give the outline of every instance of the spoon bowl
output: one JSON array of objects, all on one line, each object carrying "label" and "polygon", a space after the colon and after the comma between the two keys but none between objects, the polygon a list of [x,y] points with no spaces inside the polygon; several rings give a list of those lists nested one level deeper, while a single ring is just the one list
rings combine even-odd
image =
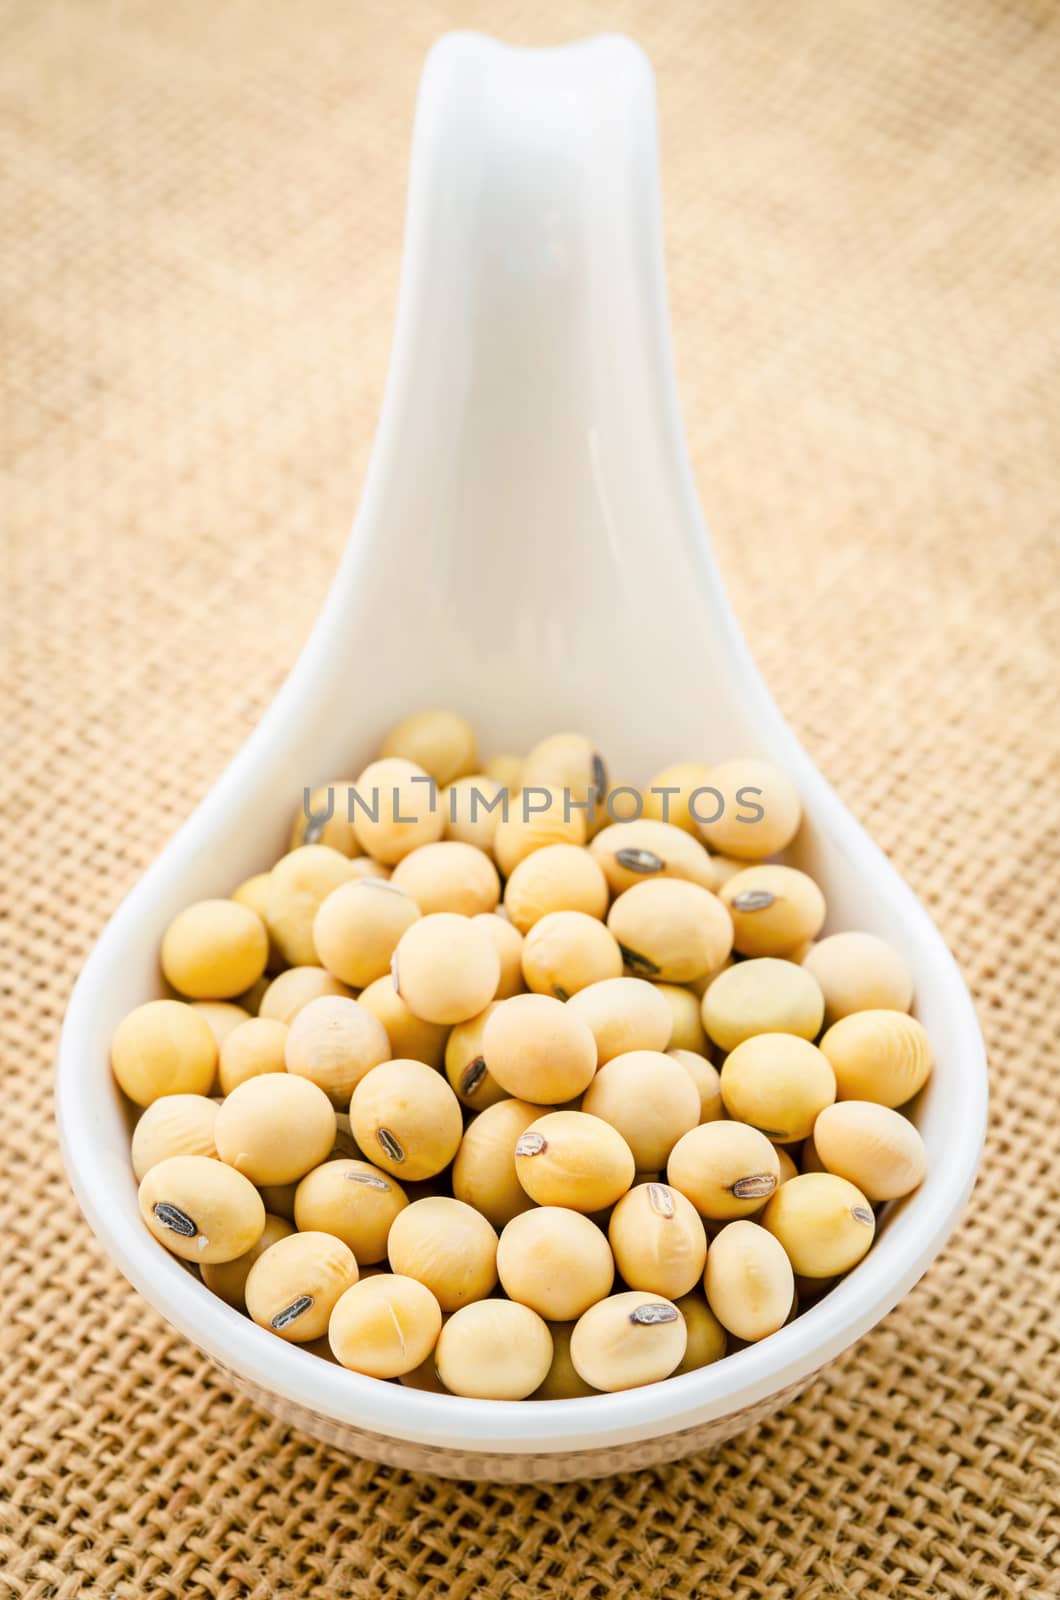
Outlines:
[{"label": "spoon bowl", "polygon": [[[398,321],[376,443],[353,531],[318,624],[274,703],[235,761],[114,916],[86,964],[72,997],[60,1044],[56,1109],[67,1172],[85,1214],[113,1260],[147,1300],[261,1406],[317,1438],[410,1470],[495,1480],[559,1480],[666,1462],[717,1443],[769,1415],[888,1312],[918,1279],[956,1224],[977,1173],[986,1120],[986,1062],[972,1003],[946,946],[916,898],[834,795],[774,706],[739,633],[700,516],[680,418],[666,311],[652,71],[638,47],[622,37],[603,37],[553,50],[514,50],[477,35],[451,34],[435,45],[424,70],[417,113]],[[641,783],[669,760],[764,754],[793,775],[806,816],[792,859],[819,880],[829,904],[828,931],[857,927],[887,938],[908,960],[937,1065],[915,1114],[929,1154],[922,1188],[886,1211],[873,1250],[842,1283],[775,1335],[701,1371],[621,1394],[533,1404],[462,1399],[365,1379],[269,1335],[215,1297],[150,1237],[138,1216],[126,1111],[108,1068],[110,1037],[125,1012],[163,992],[156,955],[165,925],[188,902],[228,892],[283,852],[292,813],[306,787],[364,767],[391,722],[424,704],[449,704],[471,717],[486,748],[524,749],[559,725],[587,730],[607,754],[615,781]]]}]

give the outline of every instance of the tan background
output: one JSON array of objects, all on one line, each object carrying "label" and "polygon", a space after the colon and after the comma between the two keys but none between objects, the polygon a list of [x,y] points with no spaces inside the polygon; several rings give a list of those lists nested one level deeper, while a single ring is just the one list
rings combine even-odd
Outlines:
[{"label": "tan background", "polygon": [[[12,539],[4,672],[5,926],[0,961],[10,1062],[1,1117],[5,1156],[0,1582],[19,1598],[350,1595],[592,1599],[1054,1596],[1060,1592],[1057,1311],[1060,1278],[1057,791],[1060,168],[1057,158],[1060,29],[1048,4],[870,3],[495,4],[25,3],[0,6],[0,101],[3,517]],[[993,1123],[985,1172],[963,1229],[915,1292],[819,1386],[752,1437],[674,1469],[552,1492],[420,1482],[307,1445],[251,1410],[119,1280],[82,1224],[64,1183],[51,1126],[51,1053],[71,981],[106,916],[238,746],[281,680],[318,608],[358,496],[383,382],[399,258],[407,151],[418,68],[431,39],[453,24],[483,25],[511,40],[548,42],[611,25],[639,36],[659,71],[671,289],[678,365],[700,488],[742,621],[781,703],[814,755],[932,908],[975,988],[993,1062]]]}]

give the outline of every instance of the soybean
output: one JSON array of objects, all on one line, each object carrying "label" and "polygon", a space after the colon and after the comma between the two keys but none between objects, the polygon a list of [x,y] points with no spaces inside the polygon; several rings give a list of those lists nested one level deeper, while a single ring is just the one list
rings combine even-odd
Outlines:
[{"label": "soybean", "polygon": [[712,1063],[704,1056],[695,1052],[679,1049],[670,1049],[667,1053],[685,1068],[696,1087],[700,1101],[699,1124],[721,1119],[724,1114],[720,1075]]},{"label": "soybean", "polygon": [[270,874],[264,872],[253,875],[239,884],[232,892],[231,899],[255,912],[264,923],[266,918],[266,897]]},{"label": "soybean", "polygon": [[675,1375],[699,1369],[720,1360],[727,1353],[727,1333],[709,1306],[702,1291],[696,1291],[674,1300],[685,1322],[687,1333],[686,1353],[675,1371]]},{"label": "soybean", "polygon": [[478,761],[477,740],[471,724],[459,714],[448,710],[429,710],[414,713],[404,718],[392,727],[384,738],[381,753],[384,758],[402,758],[430,774],[441,787],[464,775],[474,772]]},{"label": "soybean", "polygon": [[[193,1001],[190,1008],[203,1018],[209,1026],[219,1050],[228,1034],[243,1022],[250,1020],[253,1013],[246,1004],[226,1001]],[[248,998],[243,995],[241,1002]]]},{"label": "soybean", "polygon": [[603,809],[596,808],[593,822],[588,829],[588,836],[590,840],[609,825],[638,820],[644,812],[644,798],[635,785],[619,782],[608,789]]},{"label": "soybean", "polygon": [[522,972],[523,937],[503,915],[492,913],[475,916],[472,921],[488,933],[497,952],[500,963],[500,975],[495,996],[497,1000],[509,998],[526,990]]},{"label": "soybean", "polygon": [[849,1271],[864,1255],[873,1241],[876,1219],[867,1198],[859,1188],[841,1177],[826,1172],[801,1174],[784,1183],[769,1201],[762,1216],[763,1226],[780,1241],[796,1273],[808,1278],[829,1277]]},{"label": "soybean", "polygon": [[635,1050],[662,1051],[670,1045],[673,1028],[673,1014],[663,988],[637,978],[617,977],[590,984],[571,996],[568,1010],[589,1026],[596,1042],[598,1062],[602,1066],[616,1056]]},{"label": "soybean", "polygon": [[209,1095],[216,1072],[218,1053],[214,1034],[207,1020],[191,1006],[179,1001],[159,1000],[146,1003],[129,1013],[116,1028],[111,1047],[111,1066],[117,1082],[128,1098],[144,1108],[163,1096],[178,1094]]},{"label": "soybean", "polygon": [[320,1337],[327,1332],[331,1313],[340,1296],[358,1280],[358,1266],[353,1254],[342,1241],[325,1232],[299,1232],[278,1240],[252,1264],[245,1285],[246,1308],[253,1321],[289,1342],[303,1343]]},{"label": "soybean", "polygon": [[133,1132],[131,1144],[131,1157],[134,1174],[139,1182],[152,1167],[175,1155],[191,1155],[216,1158],[217,1154],[214,1133],[218,1107],[214,1101],[203,1095],[184,1093],[164,1096],[155,1100],[142,1113]]},{"label": "soybean", "polygon": [[502,753],[489,758],[483,765],[483,774],[506,789],[514,796],[521,790],[522,781],[523,757],[508,753]]},{"label": "soybean", "polygon": [[439,793],[439,804],[445,818],[445,838],[474,846],[483,851],[492,851],[497,826],[509,803],[504,785],[491,777],[481,773],[459,778]]},{"label": "soybean", "polygon": [[348,858],[358,857],[361,853],[350,818],[350,790],[352,786],[349,780],[337,780],[315,787],[306,795],[293,820],[288,841],[288,851],[307,845],[322,845],[335,849]]},{"label": "soybean", "polygon": [[176,1256],[198,1264],[229,1261],[249,1251],[262,1235],[265,1223],[265,1207],[253,1184],[244,1175],[208,1156],[172,1156],[149,1168],[139,1186],[138,1201],[142,1218],[154,1237]]},{"label": "soybean", "polygon": [[814,938],[825,920],[826,910],[824,898],[816,883],[806,874],[793,868],[771,863],[748,868],[730,878],[720,889],[720,897],[732,916],[734,948],[742,955],[755,957],[786,956],[807,940]]},{"label": "soybean", "polygon": [[218,1074],[219,1087],[224,1096],[249,1078],[286,1071],[285,1055],[288,1032],[286,1024],[271,1018],[257,1016],[232,1029],[220,1047]]},{"label": "soybean", "polygon": [[715,1222],[747,1217],[760,1208],[780,1185],[780,1165],[774,1146],[762,1132],[742,1123],[721,1120],[703,1124],[686,1133],[673,1148],[667,1167],[668,1181],[691,1201],[702,1217]]},{"label": "soybean", "polygon": [[432,1355],[441,1330],[442,1313],[431,1291],[414,1279],[392,1274],[381,1274],[360,1280],[344,1291],[334,1306],[328,1328],[328,1341],[338,1362],[349,1370],[381,1379],[398,1378],[417,1369]]},{"label": "soybean", "polygon": [[595,1039],[586,1023],[556,999],[544,995],[530,994],[513,997],[498,1004],[488,1019],[483,1038],[483,1052],[490,1075],[508,1094],[535,1104],[550,1105],[561,1103],[582,1094],[592,1080],[597,1064]]},{"label": "soybean", "polygon": [[261,1000],[258,1013],[260,1017],[274,1019],[289,1025],[301,1009],[312,1000],[328,994],[350,996],[350,989],[318,964],[293,967],[279,974],[266,989]]},{"label": "soybean", "polygon": [[776,1145],[776,1151],[780,1165],[780,1183],[782,1184],[798,1174],[799,1169],[792,1157],[782,1145]]},{"label": "soybean", "polygon": [[659,1181],[637,1184],[614,1205],[607,1233],[618,1272],[630,1287],[673,1299],[691,1292],[702,1278],[707,1252],[707,1242],[703,1223],[690,1201],[677,1190]]},{"label": "soybean", "polygon": [[792,1266],[781,1243],[766,1229],[751,1221],[738,1220],[726,1224],[711,1242],[707,1255],[704,1285],[709,1306],[724,1328],[736,1337],[751,1342],[757,1341],[775,1332],[785,1324],[791,1310],[795,1290]]},{"label": "soybean", "polygon": [[826,1026],[856,1011],[887,1009],[908,1012],[913,1001],[913,979],[903,957],[885,941],[869,933],[849,931],[832,935],[814,944],[803,958],[804,969],[812,974],[823,992]]},{"label": "soybean", "polygon": [[615,1057],[598,1071],[582,1098],[583,1110],[606,1121],[621,1134],[631,1149],[638,1172],[653,1172],[662,1170],[679,1139],[700,1123],[700,1096],[685,1066],[659,1051],[633,1051]]},{"label": "soybean", "polygon": [[524,1400],[546,1380],[553,1359],[553,1340],[545,1321],[528,1307],[507,1300],[483,1300],[456,1310],[442,1328],[435,1353],[438,1375],[449,1392],[472,1398],[506,1400]]},{"label": "soybean", "polygon": [[397,1381],[404,1387],[414,1388],[424,1392],[443,1394],[450,1393],[439,1377],[436,1368],[433,1354],[409,1373],[400,1375]]},{"label": "soybean", "polygon": [[393,870],[389,883],[410,895],[424,915],[441,912],[449,912],[469,917],[494,911],[500,899],[500,881],[494,863],[484,851],[469,844],[450,840],[421,846],[404,857]]},{"label": "soybean", "polygon": [[408,1182],[433,1177],[449,1164],[459,1147],[463,1130],[460,1104],[444,1077],[419,1061],[398,1059],[376,1066],[356,1085],[350,1105],[350,1126],[360,1149],[383,1170]]},{"label": "soybean", "polygon": [[688,988],[678,985],[662,983],[655,985],[656,992],[666,1001],[670,1011],[671,1025],[669,1038],[665,1045],[656,1047],[671,1050],[681,1050],[705,1056],[709,1049],[709,1044],[701,1016],[701,1003],[699,997]]},{"label": "soybean", "polygon": [[[251,1017],[259,1015],[261,1002],[271,983],[270,975],[268,969],[250,988],[238,997],[239,1008],[244,1010]],[[197,1005],[211,1004],[208,1002],[196,1002]],[[218,1006],[224,1002],[212,1002]]]},{"label": "soybean", "polygon": [[709,785],[716,792],[697,798],[691,808],[700,833],[712,851],[742,860],[759,861],[785,848],[795,836],[801,821],[801,806],[797,790],[788,775],[769,761],[742,756],[711,767]]},{"label": "soybean", "polygon": [[826,1170],[817,1152],[813,1137],[811,1136],[804,1141],[799,1154],[799,1167],[802,1172],[822,1172]]},{"label": "soybean", "polygon": [[269,940],[264,923],[257,913],[233,900],[215,899],[197,902],[178,914],[167,928],[162,940],[161,961],[163,974],[174,989],[194,1000],[228,1000],[251,987],[264,972],[269,953]]},{"label": "soybean", "polygon": [[395,948],[391,970],[396,990],[416,1017],[437,1024],[456,1024],[479,1014],[494,998],[501,970],[495,945],[485,930],[467,918],[448,913],[435,913],[408,927]]},{"label": "soybean", "polygon": [[335,1111],[325,1092],[307,1079],[285,1073],[253,1077],[234,1088],[222,1103],[215,1125],[215,1139],[220,1159],[258,1185],[282,1185],[298,1180],[330,1154],[336,1135]]},{"label": "soybean", "polygon": [[449,1313],[489,1295],[497,1283],[496,1257],[498,1240],[495,1231],[479,1212],[459,1199],[433,1195],[413,1202],[396,1216],[390,1229],[387,1250],[390,1265],[394,1273],[416,1279],[432,1291],[443,1313]]},{"label": "soybean", "polygon": [[[678,827],[698,840],[697,824],[690,809],[690,797],[711,784],[711,769],[702,763],[685,761],[667,766],[650,778],[644,797],[643,817],[650,819],[659,819]],[[702,809],[706,815],[712,809],[710,797],[706,796]]]},{"label": "soybean", "polygon": [[304,1176],[296,1187],[293,1202],[293,1217],[300,1230],[327,1233],[341,1240],[353,1253],[360,1267],[385,1261],[390,1230],[396,1218],[409,1204],[405,1190],[393,1177],[378,1167],[359,1159],[341,1158],[324,1162]]},{"label": "soybean", "polygon": [[524,978],[531,991],[565,1000],[591,984],[622,976],[623,957],[617,941],[602,922],[580,911],[557,911],[550,913],[534,924],[524,939],[522,966]]},{"label": "soybean", "polygon": [[677,879],[663,878],[640,883],[622,893],[612,906],[606,923],[618,942],[627,966],[638,976],[678,983],[690,982],[720,966],[733,946],[733,928],[729,912],[719,899],[700,885]]},{"label": "soybean", "polygon": [[368,855],[359,855],[352,858],[349,863],[350,869],[347,882],[369,880],[376,882],[388,882],[392,876],[391,869]]},{"label": "soybean", "polygon": [[758,1128],[777,1143],[791,1143],[810,1136],[819,1113],[836,1099],[836,1079],[826,1055],[806,1039],[784,1033],[759,1033],[747,1039],[730,1052],[721,1070],[721,1090],[726,1109],[733,1119]]},{"label": "soybean", "polygon": [[672,823],[642,819],[614,823],[602,829],[591,841],[590,852],[602,869],[612,893],[618,895],[638,884],[659,878],[675,878],[695,883],[713,891],[717,880],[710,858],[700,842]]},{"label": "soybean", "polygon": [[813,1128],[813,1144],[825,1170],[844,1178],[856,1185],[870,1201],[879,1202],[895,1199],[911,1192],[923,1179],[926,1169],[926,1154],[923,1141],[916,1127],[897,1111],[874,1102],[845,1100],[828,1107],[820,1113]]},{"label": "soybean", "polygon": [[583,1213],[592,1213],[611,1207],[631,1186],[635,1171],[634,1155],[627,1141],[606,1121],[582,1111],[557,1111],[538,1118],[520,1135],[515,1146],[515,1171],[524,1190],[540,1205],[564,1207]]},{"label": "soybean", "polygon": [[738,963],[714,978],[702,999],[702,1021],[712,1040],[724,1051],[732,1051],[747,1038],[764,1033],[786,1033],[811,1041],[818,1035],[824,1015],[824,997],[816,980],[810,972],[790,961],[763,957]]},{"label": "soybean", "polygon": [[353,809],[353,828],[359,846],[366,853],[390,868],[417,847],[440,840],[445,820],[438,802],[434,779],[421,765],[403,758],[390,757],[368,764],[355,784],[356,798]]},{"label": "soybean", "polygon": [[711,861],[716,881],[716,892],[720,892],[720,887],[739,872],[746,870],[748,863],[731,856],[720,854],[711,855]]},{"label": "soybean", "polygon": [[584,845],[587,834],[586,813],[572,808],[567,795],[560,789],[533,786],[528,792],[525,788],[510,804],[507,817],[500,820],[494,833],[493,852],[497,864],[504,877],[510,877],[520,862],[535,851],[549,845],[559,844]]},{"label": "soybean", "polygon": [[298,1182],[281,1185],[260,1185],[259,1192],[268,1213],[277,1215],[289,1221],[294,1221],[294,1203]]},{"label": "soybean", "polygon": [[332,974],[354,988],[363,988],[389,972],[394,953],[403,934],[422,918],[415,899],[392,881],[361,879],[340,886],[323,901],[314,919],[312,934],[317,957]]},{"label": "soybean", "polygon": [[608,789],[607,771],[602,757],[592,741],[583,735],[575,733],[563,733],[550,736],[533,746],[523,761],[520,780],[522,788],[545,787],[569,793],[572,802],[583,805],[590,801],[594,806],[602,806]]},{"label": "soybean", "polygon": [[525,935],[550,912],[577,911],[600,920],[606,913],[609,901],[608,882],[599,864],[587,850],[574,845],[558,844],[543,847],[521,861],[512,872],[505,889],[504,904],[513,925]]},{"label": "soybean", "polygon": [[686,1351],[687,1333],[680,1311],[669,1299],[635,1290],[609,1297],[588,1309],[577,1322],[571,1338],[571,1359],[579,1375],[592,1386],[608,1393],[656,1382],[670,1375],[680,1363]]},{"label": "soybean", "polygon": [[553,1349],[552,1359],[548,1372],[533,1396],[534,1400],[560,1400],[588,1396],[599,1392],[581,1378],[574,1367],[570,1355],[570,1342],[575,1324],[571,1322],[558,1323],[554,1322],[548,1325],[552,1339]]},{"label": "soybean", "polygon": [[573,1321],[609,1293],[614,1278],[614,1262],[606,1236],[589,1218],[568,1208],[539,1206],[514,1217],[502,1230],[497,1253],[497,1269],[501,1285],[509,1298],[531,1308],[548,1321]]},{"label": "soybean", "polygon": [[835,1071],[839,1100],[855,1099],[871,1101],[892,1108],[903,1105],[924,1086],[930,1075],[933,1063],[931,1044],[925,1029],[915,1018],[894,1010],[878,1009],[852,1013],[832,1025],[821,1039],[821,1048]]},{"label": "soybean", "polygon": [[307,1079],[323,1090],[337,1109],[347,1107],[355,1087],[371,1069],[390,1058],[390,1044],[385,1028],[375,1015],[357,1000],[332,996],[313,1001],[300,1012],[289,1029],[285,1050],[287,1072]]},{"label": "soybean", "polygon": [[445,1049],[444,1060],[446,1075],[452,1088],[462,1103],[473,1110],[479,1111],[505,1098],[506,1093],[488,1072],[483,1053],[483,1043],[486,1025],[497,1004],[492,1001],[479,1015],[455,1026],[450,1033]]}]

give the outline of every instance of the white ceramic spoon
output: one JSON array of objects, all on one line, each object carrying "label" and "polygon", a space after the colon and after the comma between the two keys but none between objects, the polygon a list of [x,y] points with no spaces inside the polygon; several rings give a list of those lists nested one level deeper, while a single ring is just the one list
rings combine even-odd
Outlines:
[{"label": "white ceramic spoon", "polygon": [[[696,500],[676,395],[665,299],[653,82],[647,60],[629,40],[610,36],[551,51],[514,51],[477,35],[449,35],[429,55],[417,113],[398,324],[377,440],[354,529],[320,620],[282,691],[241,754],[114,917],[77,982],[62,1038],[56,1101],[65,1160],[82,1208],[117,1265],[155,1307],[266,1407],[317,1436],[410,1468],[497,1479],[570,1477],[674,1458],[725,1437],[772,1410],[896,1304],[940,1248],[964,1205],[978,1165],[986,1114],[986,1062],[972,1004],[944,943],[914,896],[830,790],[777,712],[742,641],[720,581]],[[938,1063],[918,1116],[931,1161],[922,1189],[892,1212],[867,1259],[821,1302],[773,1337],[693,1375],[613,1396],[544,1404],[487,1403],[432,1394],[361,1378],[271,1337],[216,1299],[146,1233],[137,1212],[126,1116],[108,1070],[108,1041],[122,1015],[160,990],[156,955],[164,926],[183,904],[228,890],[278,856],[305,785],[359,769],[393,719],[424,704],[449,704],[473,718],[486,748],[522,748],[558,726],[589,729],[623,780],[643,781],[669,759],[767,753],[796,777],[807,817],[796,858],[824,885],[832,928],[868,928],[900,947],[916,975],[917,1011],[935,1042]]]}]

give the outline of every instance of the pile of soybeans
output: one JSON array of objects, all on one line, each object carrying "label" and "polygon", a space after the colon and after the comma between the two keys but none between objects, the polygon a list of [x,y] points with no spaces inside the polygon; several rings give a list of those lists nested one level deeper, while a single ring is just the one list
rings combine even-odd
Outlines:
[{"label": "pile of soybeans", "polygon": [[305,792],[284,856],[228,896],[189,905],[166,929],[159,958],[171,997],[145,1003],[122,1020],[111,1045],[114,1077],[139,1112],[130,1147],[144,1225],[229,1305],[261,1328],[360,1374],[452,1394],[493,1399],[561,1399],[649,1384],[711,1363],[776,1331],[859,1262],[873,1243],[878,1206],[912,1191],[925,1174],[924,1144],[904,1109],[927,1081],[933,1060],[902,955],[869,932],[822,933],[826,901],[809,875],[776,859],[797,838],[800,798],[785,772],[757,757],[670,766],[643,789],[611,788],[601,753],[582,735],[553,735],[526,754],[480,761],[474,729],[454,712],[427,711],[399,722],[362,774]]}]

